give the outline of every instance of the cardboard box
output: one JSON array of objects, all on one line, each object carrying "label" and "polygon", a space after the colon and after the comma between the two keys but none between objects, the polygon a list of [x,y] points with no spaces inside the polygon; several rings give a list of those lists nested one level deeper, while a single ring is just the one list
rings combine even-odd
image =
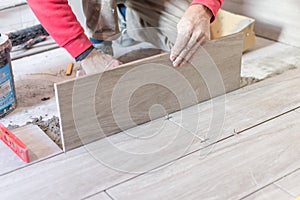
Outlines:
[{"label": "cardboard box", "polygon": [[211,39],[217,39],[227,35],[230,35],[235,33],[244,32],[245,38],[244,36],[243,52],[244,52],[250,49],[255,43],[255,38],[254,27],[255,21],[254,19],[239,15],[231,13],[227,11],[220,9],[217,15],[215,20],[211,25]]}]

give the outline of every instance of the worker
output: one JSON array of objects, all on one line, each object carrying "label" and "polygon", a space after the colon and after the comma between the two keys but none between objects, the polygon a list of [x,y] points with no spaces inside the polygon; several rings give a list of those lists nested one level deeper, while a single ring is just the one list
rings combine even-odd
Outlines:
[{"label": "worker", "polygon": [[[126,6],[126,19],[128,35],[136,41],[144,41],[149,42],[161,49],[167,51],[171,51],[170,55],[170,59],[173,63],[174,67],[182,66],[191,59],[194,54],[204,43],[210,39],[210,24],[214,19],[224,0],[123,0]],[[76,18],[67,0],[28,0],[29,5],[43,26],[59,45],[64,48],[74,57],[76,61],[80,61],[83,68],[87,74],[104,71],[118,67],[121,63],[116,59],[110,55],[96,51],[89,38],[85,35],[84,30]],[[122,0],[82,0],[87,22],[87,26],[91,32],[92,38],[100,41],[111,41],[119,34],[117,11],[117,3]]]}]

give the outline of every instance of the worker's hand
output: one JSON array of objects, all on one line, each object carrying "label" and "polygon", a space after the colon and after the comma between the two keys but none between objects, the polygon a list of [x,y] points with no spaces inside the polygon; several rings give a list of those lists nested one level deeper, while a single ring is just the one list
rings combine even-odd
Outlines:
[{"label": "worker's hand", "polygon": [[200,5],[193,5],[188,8],[183,16],[179,22],[177,26],[177,38],[174,47],[172,48],[170,58],[173,63],[174,67],[182,66],[187,62],[191,60],[192,57],[195,53],[200,47],[202,45],[210,39],[210,22],[212,15],[210,10],[204,6],[199,4]]},{"label": "worker's hand", "polygon": [[81,61],[81,65],[86,74],[100,73],[105,71],[113,69],[119,67],[122,63],[111,56],[110,55],[101,53],[94,49],[88,56]]}]

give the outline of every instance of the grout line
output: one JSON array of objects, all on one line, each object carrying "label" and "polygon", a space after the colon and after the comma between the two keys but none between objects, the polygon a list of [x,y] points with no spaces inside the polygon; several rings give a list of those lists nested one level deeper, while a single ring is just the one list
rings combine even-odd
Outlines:
[{"label": "grout line", "polygon": [[290,193],[290,192],[283,188],[279,185],[275,184],[277,183],[275,182],[272,184],[281,190],[285,193],[292,197],[296,199],[298,197],[293,195]]},{"label": "grout line", "polygon": [[104,191],[97,192],[91,195],[89,195],[81,199],[82,200],[87,200],[99,194],[104,193],[109,199],[114,200],[114,199],[106,190],[102,190]]},{"label": "grout line", "polygon": [[114,200],[114,198],[109,194],[107,190],[104,191],[107,196],[112,200]]},{"label": "grout line", "polygon": [[297,107],[290,110],[282,113],[278,115],[276,115],[270,118],[259,123],[249,127],[236,132],[235,134],[240,134],[256,127],[269,122],[280,117],[293,112],[299,109],[300,107],[300,106],[297,106]]},{"label": "grout line", "polygon": [[99,191],[101,192],[97,192],[91,195],[89,195],[83,198],[80,199],[82,200],[87,200],[92,197],[102,193],[105,191]]},{"label": "grout line", "polygon": [[274,185],[278,187],[278,185],[276,185],[276,181],[277,182],[290,175],[298,171],[299,169],[300,171],[300,168],[298,168],[294,170],[281,177],[276,179],[270,183],[268,184],[266,184],[258,189],[257,189],[252,192],[251,192],[248,194],[240,198],[239,200],[242,200],[248,197],[249,197],[254,194],[260,191],[261,190],[262,190],[273,184]]},{"label": "grout line", "polygon": [[61,152],[56,153],[48,157],[46,157],[36,161],[34,161],[31,163],[25,164],[25,165],[20,167],[16,169],[14,169],[8,172],[6,172],[2,174],[0,174],[0,177],[5,176],[12,173],[25,168],[29,167],[42,162],[55,157],[61,155],[65,153],[61,151]]}]

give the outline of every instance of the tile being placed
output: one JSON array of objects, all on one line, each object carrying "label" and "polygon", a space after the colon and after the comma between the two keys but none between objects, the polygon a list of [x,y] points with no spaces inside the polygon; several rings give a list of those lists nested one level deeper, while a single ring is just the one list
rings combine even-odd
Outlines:
[{"label": "tile being placed", "polygon": [[[189,106],[194,105],[209,98],[209,94],[214,97],[239,88],[240,81],[239,77],[242,46],[242,38],[243,34],[234,34],[220,39],[211,41],[202,48],[197,51],[193,60],[184,67],[180,68],[174,68],[169,58],[169,53],[165,53],[152,57],[123,65],[116,69],[56,84],[55,86],[58,105],[60,116],[62,135],[64,141],[63,146],[65,151],[71,150],[75,148],[102,138],[106,136],[115,134],[138,125],[164,116],[169,113],[184,109]],[[160,106],[164,109],[156,109],[152,114],[153,118],[149,118],[149,111],[156,105]]]}]

